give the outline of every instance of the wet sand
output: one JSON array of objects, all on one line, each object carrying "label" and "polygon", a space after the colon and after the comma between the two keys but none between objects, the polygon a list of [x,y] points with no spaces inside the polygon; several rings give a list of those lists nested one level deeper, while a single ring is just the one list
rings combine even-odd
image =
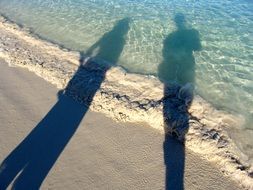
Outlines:
[{"label": "wet sand", "polygon": [[[36,185],[36,180],[43,168],[43,160],[48,159],[56,159],[51,169],[46,168],[48,173],[42,180],[41,189],[166,189],[172,189],[171,185],[173,185],[173,189],[190,189],[194,190],[199,189],[243,189],[228,177],[225,176],[217,167],[186,148],[185,153],[182,153],[184,147],[176,141],[172,139],[167,142],[167,149],[164,148],[164,136],[156,130],[146,126],[148,124],[126,123],[120,123],[106,117],[102,114],[88,111],[82,120],[76,131],[63,148],[62,152],[56,155],[56,158],[50,158],[50,145],[43,151],[48,150],[48,154],[39,154],[34,156],[28,161],[14,174],[15,179],[14,187],[27,187],[39,186],[39,181]],[[1,60],[0,65],[0,100],[0,123],[1,121],[0,154],[1,166],[0,173],[0,180],[9,178],[1,178],[3,176],[8,176],[8,166],[11,162],[11,159],[6,159],[8,155],[18,162],[26,157],[35,153],[34,151],[43,150],[43,143],[41,147],[35,147],[37,142],[44,142],[51,141],[50,135],[44,134],[41,139],[36,139],[33,144],[29,146],[18,154],[9,155],[22,142],[49,111],[57,101],[57,94],[58,90],[54,86],[33,74],[25,69],[8,67],[7,63]],[[66,100],[71,105],[80,104],[69,98]],[[37,163],[37,167],[28,169],[33,163]],[[2,186],[8,180],[0,182]],[[164,153],[166,156],[166,161],[164,161]],[[9,187],[12,187],[13,182]],[[54,140],[51,145],[53,146]]]}]

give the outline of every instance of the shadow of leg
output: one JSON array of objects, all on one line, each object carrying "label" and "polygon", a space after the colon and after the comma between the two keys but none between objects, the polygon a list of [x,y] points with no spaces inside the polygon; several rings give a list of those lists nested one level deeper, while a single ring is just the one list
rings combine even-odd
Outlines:
[{"label": "shadow of leg", "polygon": [[1,189],[6,189],[13,179],[18,175],[13,184],[13,189],[38,189],[46,176],[69,141],[74,134],[80,123],[88,108],[78,103],[66,96],[62,95],[58,101],[43,119],[31,132],[19,145],[4,161],[1,165],[0,179],[1,183]]},{"label": "shadow of leg", "polygon": [[185,156],[185,152],[184,145],[176,139],[174,137],[167,135],[165,135],[164,147],[164,160],[166,168],[165,190],[183,190],[184,188],[184,170]]},{"label": "shadow of leg", "polygon": [[185,149],[184,145],[185,139],[185,134],[187,133],[189,126],[189,117],[187,109],[187,105],[185,103],[184,99],[181,98],[182,94],[182,86],[174,84],[172,85],[164,85],[163,111],[164,121],[164,126],[165,138],[163,147],[164,151],[164,161],[166,169],[166,173],[165,190],[184,190],[184,173],[185,153]]}]

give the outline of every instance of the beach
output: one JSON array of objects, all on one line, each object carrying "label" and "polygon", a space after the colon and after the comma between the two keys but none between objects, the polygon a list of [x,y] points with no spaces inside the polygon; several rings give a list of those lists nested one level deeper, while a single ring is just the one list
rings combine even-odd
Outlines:
[{"label": "beach", "polygon": [[[88,189],[97,189],[109,185],[107,189],[150,189],[162,189],[165,185],[165,164],[169,170],[170,159],[164,162],[164,138],[162,106],[159,100],[163,97],[163,85],[154,77],[128,73],[119,67],[112,67],[107,72],[100,87],[95,91],[92,102],[86,107],[84,100],[87,92],[79,92],[78,89],[71,88],[70,96],[64,96],[64,106],[76,105],[75,110],[81,110],[83,114],[79,119],[80,125],[75,125],[75,129],[64,139],[59,139],[62,144],[58,153],[52,152],[52,161],[49,156],[50,163],[43,172],[49,172],[46,178],[38,174],[43,183],[41,188],[64,189],[74,188],[81,189],[85,183]],[[1,95],[3,99],[1,107],[1,122],[5,128],[1,138],[1,152],[2,168],[4,168],[4,161],[10,152],[26,138],[29,143],[33,142],[34,136],[32,131],[36,125],[41,128],[39,124],[45,115],[55,108],[54,104],[62,101],[62,95],[57,92],[65,88],[79,70],[79,64],[80,56],[78,52],[73,52],[41,39],[30,31],[12,23],[1,17],[0,30],[1,42],[0,51],[2,79]],[[182,174],[184,174],[185,189],[236,189],[240,188],[252,189],[252,166],[249,157],[241,152],[224,129],[231,127],[237,128],[242,122],[240,117],[216,109],[199,96],[195,96],[190,111],[191,116],[190,129],[186,137],[185,154],[177,143],[170,139],[167,146],[173,149],[177,147],[180,154],[172,154],[176,156],[181,155],[180,159],[176,159],[181,169],[179,183],[182,186]],[[34,141],[41,146],[41,142],[48,140],[47,136],[39,135],[42,139]],[[24,175],[25,180],[17,180],[21,186],[33,175]],[[11,66],[19,66],[29,70],[33,73],[16,68],[7,68],[7,63]],[[40,158],[35,155],[35,163],[40,164]],[[47,154],[44,143],[42,143],[43,154]],[[29,147],[25,146],[25,150],[29,151]],[[28,172],[34,173],[32,168]],[[57,135],[58,129],[53,132]],[[51,134],[50,139],[54,139]],[[183,166],[185,161],[185,171]]]},{"label": "beach", "polygon": [[[141,123],[124,123],[116,122],[102,114],[89,111],[83,119],[74,135],[58,158],[41,185],[41,189],[164,189],[165,183],[165,168],[163,157],[163,146],[164,136],[156,130]],[[1,150],[0,159],[1,161],[5,159],[11,151],[21,143],[47,113],[56,102],[58,89],[54,86],[33,74],[25,69],[9,67],[7,63],[1,60],[0,64],[1,76],[1,83],[0,87],[1,91],[1,125],[2,129],[0,141]],[[187,149],[185,150],[185,160],[184,177],[183,181],[185,189],[190,189],[194,190],[199,189],[243,189],[242,187],[221,172],[218,167],[208,162],[199,155]],[[33,177],[39,174],[39,170],[34,168],[28,176],[23,175],[23,181],[18,179],[22,176],[22,172],[15,178],[17,187],[32,184]],[[179,160],[174,160],[173,153],[167,153],[172,155],[171,159],[178,168],[175,172],[174,180],[181,181],[176,179],[181,164]],[[23,152],[19,158],[20,160],[28,154],[33,154],[31,147],[30,152]],[[36,140],[45,142],[49,140],[46,134],[42,138]],[[44,157],[41,154],[36,163],[43,162]],[[177,141],[172,141],[171,146],[178,146]],[[15,187],[11,183],[10,188]]]}]

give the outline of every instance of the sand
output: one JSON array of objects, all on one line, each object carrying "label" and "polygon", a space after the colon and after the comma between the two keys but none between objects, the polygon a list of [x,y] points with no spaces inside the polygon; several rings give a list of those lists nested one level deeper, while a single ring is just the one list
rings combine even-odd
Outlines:
[{"label": "sand", "polygon": [[[35,147],[51,147],[50,151],[44,149],[38,153],[51,156],[48,157],[53,159],[46,159],[42,162],[30,164],[25,171],[33,173],[34,166],[44,164],[43,171],[37,173],[44,173],[36,176],[40,182],[54,164],[56,159],[66,145],[78,129],[79,123],[83,117],[88,115],[88,109],[75,103],[70,99],[74,99],[78,102],[89,105],[90,110],[102,113],[114,121],[122,122],[143,123],[141,126],[147,130],[154,130],[162,137],[164,132],[163,103],[161,100],[163,97],[163,84],[156,78],[152,76],[146,76],[125,72],[125,70],[119,67],[112,67],[105,73],[99,65],[107,65],[102,60],[84,61],[90,58],[83,55],[84,67],[80,67],[80,53],[66,49],[47,41],[43,40],[28,29],[19,26],[0,16],[0,57],[10,65],[26,68],[55,86],[60,90],[68,86],[68,93],[70,100],[54,91],[54,100],[47,109],[42,111],[41,118],[37,120],[33,125],[34,129],[30,135],[26,134],[23,138],[28,135],[25,141],[14,151],[14,155],[24,149],[30,150],[29,144],[35,142],[33,150],[38,152]],[[243,152],[239,148],[230,137],[228,131],[234,129],[239,130],[243,122],[241,116],[215,109],[212,105],[199,96],[195,95],[189,111],[189,119],[190,127],[186,137],[186,148],[208,163],[217,167],[226,176],[247,189],[253,189],[253,173],[252,158]],[[18,162],[14,159],[13,163],[19,163],[19,172],[27,161],[27,157]],[[31,102],[36,102],[37,96],[31,96],[30,93],[25,94],[30,97]],[[41,106],[36,106],[36,110],[31,110],[31,114],[38,112]],[[58,134],[56,143],[50,144],[54,138],[54,134]],[[44,138],[46,135],[49,141],[37,141],[36,139]],[[23,122],[27,122],[35,118],[29,115],[29,120],[19,119]],[[90,79],[100,79],[100,83],[94,82],[90,83]],[[166,143],[165,148],[175,148]],[[93,97],[92,102],[88,101],[91,93]],[[60,130],[59,126],[64,126],[64,130]],[[29,89],[21,92],[24,93],[29,92]],[[185,153],[181,150],[177,150],[181,154]],[[171,164],[170,160],[166,160],[167,164]],[[43,128],[44,123],[49,127]],[[33,106],[30,107],[25,110],[30,110]],[[61,125],[54,125],[59,122]],[[45,91],[47,99],[49,97]],[[13,175],[15,176],[16,170]]]},{"label": "sand", "polygon": [[[168,139],[164,146],[164,136],[156,130],[149,127],[144,123],[124,123],[116,122],[102,114],[88,110],[83,116],[82,120],[71,137],[66,138],[68,142],[61,144],[62,139],[57,137],[65,134],[59,127],[52,125],[56,130],[50,129],[46,131],[36,129],[43,118],[47,118],[49,112],[58,100],[57,95],[58,89],[54,86],[25,69],[8,67],[8,64],[0,60],[0,121],[1,125],[0,142],[0,159],[1,163],[0,174],[0,188],[6,183],[11,184],[9,188],[14,187],[18,189],[29,189],[41,187],[41,189],[137,189],[165,189],[165,185],[169,189],[190,189],[194,190],[201,189],[226,189],[230,190],[243,188],[226,176],[213,164],[208,162],[199,155],[189,150],[173,139]],[[87,109],[70,98],[64,97],[68,108]],[[58,111],[58,114],[66,113],[67,118],[69,109]],[[69,121],[60,116],[54,124],[63,120]],[[164,162],[164,153],[167,157]],[[167,167],[167,180],[166,176],[166,165]],[[53,132],[49,134],[43,132]],[[57,143],[61,145],[55,147]]]}]

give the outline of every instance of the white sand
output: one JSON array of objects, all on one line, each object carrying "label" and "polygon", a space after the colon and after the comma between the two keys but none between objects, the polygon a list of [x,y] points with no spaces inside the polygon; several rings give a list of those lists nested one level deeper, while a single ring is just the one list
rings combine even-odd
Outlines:
[{"label": "white sand", "polygon": [[[108,118],[101,114],[88,111],[75,133],[65,147],[63,152],[57,155],[58,158],[41,185],[41,189],[153,189],[164,189],[165,183],[165,172],[163,143],[164,137],[158,131],[140,124],[136,124],[130,123],[126,124],[118,123]],[[15,158],[17,163],[9,167],[15,168],[20,160],[25,160],[13,175],[16,177],[16,188],[25,186],[27,190],[32,185],[39,186],[36,182],[36,177],[40,176],[43,169],[45,160],[55,160],[50,154],[39,156],[41,150],[49,153],[53,146],[49,145],[45,148],[46,142],[51,141],[50,135],[44,134],[43,138],[38,139],[28,138],[32,143],[26,146],[24,149],[20,148],[20,152],[12,155],[12,158],[3,163],[3,161],[22,141],[35,127],[54,105],[57,101],[57,89],[52,85],[28,71],[20,68],[11,68],[1,59],[0,64],[0,126],[1,130],[0,137],[0,160],[2,164],[0,171],[0,177],[6,174],[11,173],[8,169],[8,163],[12,163]],[[185,169],[183,169],[184,158],[183,149],[184,147],[172,140],[167,143],[167,147],[166,151],[169,175],[168,174],[168,189],[177,189],[176,184],[180,187],[184,184],[185,189],[206,189],[210,190],[225,189],[232,190],[241,188],[235,182],[231,180],[219,171],[217,167],[201,158],[199,155],[187,150],[185,154]],[[70,99],[66,99],[70,105],[78,104]],[[56,131],[55,137],[62,132]],[[36,152],[36,149],[38,155],[30,156]],[[39,141],[40,147],[36,147]],[[183,172],[185,176],[181,180]],[[0,181],[1,186],[4,181]],[[171,184],[173,188],[169,186]]]}]

